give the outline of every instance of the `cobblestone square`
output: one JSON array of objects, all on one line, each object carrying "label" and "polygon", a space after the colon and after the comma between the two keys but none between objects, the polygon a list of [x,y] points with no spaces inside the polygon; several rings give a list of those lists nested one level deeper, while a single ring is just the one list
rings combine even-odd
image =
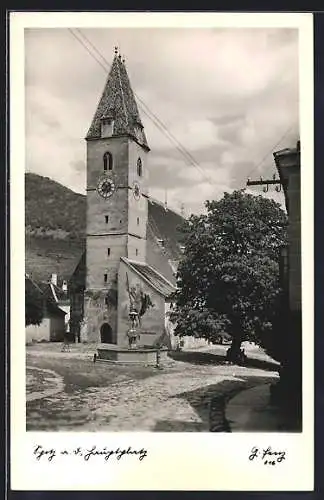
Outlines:
[{"label": "cobblestone square", "polygon": [[145,431],[168,432],[197,432],[224,431],[224,400],[243,389],[271,381],[276,374],[272,371],[259,368],[226,365],[215,352],[187,352],[175,357],[159,371],[153,367],[128,367],[102,363],[93,363],[90,356],[79,353],[66,353],[39,351],[30,349],[27,353],[27,430],[50,431]]}]

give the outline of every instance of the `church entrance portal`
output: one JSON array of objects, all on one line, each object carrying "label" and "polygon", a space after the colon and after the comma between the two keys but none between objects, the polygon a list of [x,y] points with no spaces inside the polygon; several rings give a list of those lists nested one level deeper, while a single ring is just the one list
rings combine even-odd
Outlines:
[{"label": "church entrance portal", "polygon": [[109,344],[113,343],[112,340],[112,330],[111,326],[107,323],[104,323],[101,327],[100,329],[101,343],[105,343]]}]

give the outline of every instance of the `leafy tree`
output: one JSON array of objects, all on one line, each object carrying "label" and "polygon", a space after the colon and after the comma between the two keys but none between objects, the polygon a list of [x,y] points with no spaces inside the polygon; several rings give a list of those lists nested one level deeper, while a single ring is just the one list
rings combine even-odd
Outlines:
[{"label": "leafy tree", "polygon": [[238,356],[242,341],[248,339],[261,344],[263,336],[269,334],[282,295],[279,283],[279,259],[280,249],[286,242],[287,217],[278,203],[260,196],[253,196],[241,190],[230,194],[226,193],[220,201],[206,201],[207,215],[191,216],[183,228],[185,235],[185,246],[184,255],[178,269],[178,289],[174,295],[175,305],[170,319],[176,323],[175,333],[179,335],[192,335],[213,341],[217,334],[226,331],[233,337],[230,351],[234,360]]},{"label": "leafy tree", "polygon": [[31,324],[35,325],[39,325],[42,321],[43,317],[43,296],[40,290],[37,289],[32,283],[25,279],[25,325],[27,326]]}]

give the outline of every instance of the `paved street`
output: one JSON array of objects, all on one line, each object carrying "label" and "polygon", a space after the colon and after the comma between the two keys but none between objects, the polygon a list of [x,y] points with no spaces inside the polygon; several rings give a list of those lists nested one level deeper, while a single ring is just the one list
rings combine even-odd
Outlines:
[{"label": "paved street", "polygon": [[[233,366],[215,363],[219,362],[219,348],[205,351],[193,351],[179,354],[177,359],[160,371],[153,368],[144,368],[138,369],[101,363],[93,364],[89,356],[85,359],[75,359],[77,369],[81,370],[86,366],[91,384],[73,385],[65,373],[65,365],[73,365],[73,359],[82,357],[77,352],[65,354],[55,362],[55,355],[47,356],[40,351],[27,352],[27,430],[117,431],[173,431],[177,432],[221,430],[216,427],[221,423],[224,412],[224,399],[246,388],[271,381],[276,374],[265,365],[267,369]],[[61,374],[54,372],[59,369]],[[40,375],[43,369],[43,379]],[[114,374],[115,379],[109,375]],[[52,365],[53,370],[48,369]]]}]

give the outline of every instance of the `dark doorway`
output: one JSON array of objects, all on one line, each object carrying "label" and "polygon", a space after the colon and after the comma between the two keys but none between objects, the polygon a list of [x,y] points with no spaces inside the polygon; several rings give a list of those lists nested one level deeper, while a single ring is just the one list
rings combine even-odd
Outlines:
[{"label": "dark doorway", "polygon": [[101,343],[112,343],[112,330],[111,326],[107,323],[105,323],[101,326],[100,331],[101,339]]}]

